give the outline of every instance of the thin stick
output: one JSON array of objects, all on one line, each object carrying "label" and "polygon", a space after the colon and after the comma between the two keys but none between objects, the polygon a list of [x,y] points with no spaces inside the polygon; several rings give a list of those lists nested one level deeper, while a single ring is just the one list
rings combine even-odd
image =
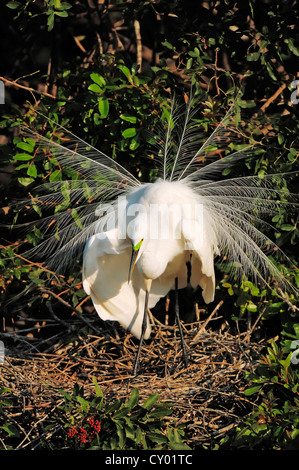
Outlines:
[{"label": "thin stick", "polygon": [[42,92],[34,89],[30,87],[23,85],[15,81],[11,81],[1,76],[0,75],[0,80],[4,82],[6,86],[20,88],[30,92],[33,93],[51,98],[56,100],[60,99],[53,95],[46,92]]},{"label": "thin stick", "polygon": [[252,327],[248,330],[244,339],[244,341],[248,341],[249,342],[251,334],[252,334],[256,327],[256,326],[260,320],[264,313],[266,309],[266,306],[260,313],[257,318]]},{"label": "thin stick", "polygon": [[175,314],[178,325],[181,340],[181,344],[183,353],[183,357],[185,364],[186,367],[188,367],[189,363],[186,348],[182,327],[179,314],[179,308],[178,289],[178,279],[176,276],[175,281]]},{"label": "thin stick", "polygon": [[[49,273],[55,276],[58,281],[60,276],[60,278],[64,278],[64,276],[62,275],[58,275],[54,272],[48,269],[42,264],[37,262],[33,262],[29,260],[21,255],[15,252],[14,251],[14,256],[28,263],[28,266],[36,266],[44,271]],[[1,245],[0,244],[0,248],[3,249],[7,249],[9,246]],[[12,246],[14,246],[15,245],[9,245]]]},{"label": "thin stick", "polygon": [[209,316],[202,325],[198,332],[195,336],[192,342],[192,345],[194,345],[198,342],[199,342],[201,336],[202,330],[206,329],[205,328],[212,318],[217,312],[222,305],[223,304],[223,300],[221,300]]},{"label": "thin stick", "polygon": [[134,22],[134,26],[136,38],[137,57],[137,64],[139,67],[139,71],[141,71],[142,63],[142,41],[140,31],[140,24],[138,20],[135,20]]},{"label": "thin stick", "polygon": [[82,316],[81,312],[67,302],[58,295],[53,292],[49,290],[44,288],[40,288],[41,291],[50,295],[57,299],[60,302],[69,308],[73,310],[81,320],[85,323],[97,334],[98,334],[98,330],[87,320]]},{"label": "thin stick", "polygon": [[264,104],[260,109],[261,112],[265,112],[265,111],[270,104],[281,94],[286,87],[286,83],[284,82],[277,90]]},{"label": "thin stick", "polygon": [[284,301],[285,302],[286,302],[289,307],[293,312],[298,311],[299,311],[299,309],[296,305],[292,304],[288,297],[285,295],[281,288],[276,285],[276,288],[279,293]]}]

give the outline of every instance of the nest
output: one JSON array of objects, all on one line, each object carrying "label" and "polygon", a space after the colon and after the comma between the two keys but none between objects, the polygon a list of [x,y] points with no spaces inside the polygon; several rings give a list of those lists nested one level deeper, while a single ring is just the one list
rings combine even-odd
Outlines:
[{"label": "nest", "polygon": [[[4,365],[0,366],[1,374],[1,386],[10,389],[13,406],[5,409],[5,420],[13,423],[21,430],[24,437],[18,448],[25,448],[37,446],[42,433],[39,423],[46,423],[50,413],[64,400],[60,389],[70,392],[76,383],[84,388],[86,394],[94,394],[93,375],[97,379],[106,399],[127,398],[134,386],[138,388],[141,402],[154,393],[159,393],[160,401],[172,403],[174,412],[168,419],[179,421],[184,426],[189,445],[194,448],[199,445],[211,448],[213,443],[238,424],[253,409],[254,403],[243,393],[248,384],[244,374],[252,370],[263,346],[262,342],[251,342],[251,331],[243,333],[230,331],[228,324],[224,323],[216,330],[209,325],[218,308],[206,320],[182,324],[190,363],[186,368],[183,361],[179,334],[177,326],[166,326],[156,322],[153,326],[152,338],[143,344],[138,375],[133,378],[132,374],[138,343],[131,335],[116,327],[114,323],[97,334],[91,333],[66,340],[53,344],[51,352],[31,352],[15,355],[11,353],[6,357]],[[24,418],[29,412],[30,417],[24,425]]]}]

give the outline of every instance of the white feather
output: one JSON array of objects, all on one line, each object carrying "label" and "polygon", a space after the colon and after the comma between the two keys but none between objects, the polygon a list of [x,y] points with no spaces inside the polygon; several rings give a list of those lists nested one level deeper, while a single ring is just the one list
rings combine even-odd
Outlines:
[{"label": "white feather", "polygon": [[[49,209],[51,214],[37,222],[45,237],[39,245],[31,250],[28,255],[42,255],[49,266],[55,269],[66,269],[77,256],[82,254],[85,243],[83,262],[83,287],[91,297],[98,314],[105,320],[116,320],[136,336],[140,338],[147,278],[152,280],[149,302],[150,308],[174,286],[174,277],[178,278],[180,288],[187,284],[186,262],[191,258],[192,270],[190,282],[192,286],[201,285],[205,302],[213,302],[215,289],[214,257],[223,254],[234,267],[234,273],[268,283],[269,277],[274,278],[285,291],[294,289],[265,253],[272,248],[287,258],[262,230],[268,226],[262,217],[276,212],[281,205],[286,206],[285,190],[276,188],[276,175],[222,178],[223,171],[255,154],[256,149],[250,145],[222,158],[210,151],[238,137],[236,124],[232,118],[234,109],[230,109],[222,121],[204,142],[195,119],[196,110],[191,99],[184,112],[173,103],[162,134],[163,139],[155,138],[156,157],[153,161],[161,164],[161,178],[155,182],[142,184],[120,164],[98,150],[90,146],[63,128],[59,128],[58,141],[54,142],[29,130],[24,133],[37,140],[37,144],[42,152],[50,151],[66,174],[76,174],[76,180],[69,179],[45,184],[36,188],[37,195],[29,201],[34,206]],[[149,231],[157,222],[152,217],[144,230],[144,215],[139,211],[129,214],[138,203],[146,208],[148,215],[150,205],[161,203],[169,207],[174,203],[179,205],[181,213],[179,222],[173,222],[173,227],[181,236],[174,240],[153,239]],[[144,239],[131,281],[127,280],[132,246]],[[183,211],[183,203],[193,206],[200,205],[202,209],[201,221]],[[190,223],[195,220],[201,229],[190,230]],[[146,338],[150,333],[150,326],[147,321]],[[292,195],[290,204],[298,205]],[[105,213],[105,204],[109,204],[109,212]],[[134,233],[127,233],[129,224]],[[59,206],[56,214],[51,208]]]}]

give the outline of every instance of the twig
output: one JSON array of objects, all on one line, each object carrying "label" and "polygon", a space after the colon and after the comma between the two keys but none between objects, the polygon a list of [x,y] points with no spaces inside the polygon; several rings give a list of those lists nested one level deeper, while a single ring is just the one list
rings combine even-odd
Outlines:
[{"label": "twig", "polygon": [[134,26],[136,38],[137,59],[137,64],[139,67],[139,71],[141,71],[142,63],[142,41],[140,31],[140,24],[138,20],[135,20],[134,22]]},{"label": "twig", "polygon": [[0,437],[0,441],[5,451],[6,449],[7,451],[7,448],[5,444],[1,438]]},{"label": "twig", "polygon": [[50,302],[46,302],[47,307],[50,313],[55,320],[59,323],[65,327],[66,327],[69,332],[74,330],[75,329],[74,326],[69,324],[63,320],[58,317],[54,312],[52,306]]},{"label": "twig", "polygon": [[87,52],[86,50],[82,45],[79,39],[77,38],[79,37],[73,36],[73,38],[76,44],[82,52],[86,54]]},{"label": "twig", "polygon": [[278,291],[282,298],[287,304],[293,312],[298,311],[299,311],[299,308],[293,304],[291,302],[286,295],[285,295],[280,287],[276,286],[277,291]]},{"label": "twig", "polygon": [[264,104],[260,109],[260,112],[265,112],[266,108],[279,96],[286,87],[286,83],[284,82],[278,89]]},{"label": "twig", "polygon": [[199,342],[199,340],[201,336],[202,330],[206,329],[205,328],[212,318],[217,312],[222,305],[223,304],[223,300],[221,300],[209,316],[202,325],[198,332],[193,339],[191,344],[194,345]]},{"label": "twig", "polygon": [[266,307],[264,307],[258,316],[252,327],[246,332],[246,335],[244,339],[245,343],[247,341],[249,342],[250,337],[254,330],[255,330],[256,326],[260,320],[264,313],[266,309]]},{"label": "twig", "polygon": [[[64,278],[64,276],[60,275],[58,275],[54,272],[48,269],[40,263],[34,262],[31,261],[21,255],[14,252],[14,256],[28,263],[28,266],[35,266],[43,270],[44,271],[49,273],[56,277],[57,280],[59,280],[59,277]],[[0,248],[3,249],[7,249],[9,246],[0,245]],[[16,244],[14,245],[9,245],[12,246],[17,246]]]},{"label": "twig", "polygon": [[[61,101],[61,98],[57,97],[56,96],[45,91],[40,91],[30,87],[21,84],[16,81],[12,81],[0,76],[0,80],[4,82],[6,86],[10,87],[14,87],[18,88],[23,89],[30,92],[30,93],[48,97],[56,101]],[[64,98],[63,101],[71,102],[73,100],[67,99],[69,98]]]},{"label": "twig", "polygon": [[101,56],[103,53],[103,47],[101,37],[99,33],[97,32],[96,31],[97,41],[98,41],[99,53]]},{"label": "twig", "polygon": [[39,95],[43,95],[56,100],[58,98],[53,95],[46,92],[42,92],[16,82],[17,81],[11,81],[1,76],[0,75],[0,80],[4,82],[6,86],[10,87],[14,87],[23,89],[32,93],[38,94]]},{"label": "twig", "polygon": [[73,313],[74,311],[80,319],[81,320],[86,324],[97,334],[98,334],[98,330],[87,320],[85,319],[79,310],[78,310],[63,299],[53,292],[47,289],[41,287],[40,290],[40,291],[48,294],[52,296],[64,305],[71,309],[72,309]]}]

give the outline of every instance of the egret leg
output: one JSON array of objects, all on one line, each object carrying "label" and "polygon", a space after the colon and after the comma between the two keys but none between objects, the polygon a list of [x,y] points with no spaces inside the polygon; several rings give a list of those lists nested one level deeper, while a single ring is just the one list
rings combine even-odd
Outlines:
[{"label": "egret leg", "polygon": [[178,279],[176,276],[175,281],[175,310],[176,322],[177,320],[180,335],[182,351],[183,351],[183,357],[185,364],[186,367],[188,367],[189,363],[186,348],[183,332],[180,319],[179,312],[179,308],[178,289]]},{"label": "egret leg", "polygon": [[147,289],[145,295],[145,299],[144,314],[142,324],[141,335],[139,344],[135,361],[133,372],[133,376],[136,376],[139,363],[140,354],[143,341],[147,325],[148,309],[149,292]]}]

